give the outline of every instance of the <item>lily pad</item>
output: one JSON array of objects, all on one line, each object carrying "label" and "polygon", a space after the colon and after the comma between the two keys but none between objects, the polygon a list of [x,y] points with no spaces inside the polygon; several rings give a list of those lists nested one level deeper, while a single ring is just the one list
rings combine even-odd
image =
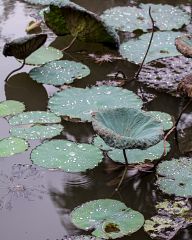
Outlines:
[{"label": "lily pad", "polygon": [[190,22],[190,15],[178,7],[173,6],[165,4],[164,5],[160,4],[140,4],[139,7],[132,6],[128,6],[116,7],[106,10],[100,17],[105,21],[111,26],[118,30],[132,32],[136,30],[141,30],[145,32],[153,27],[149,15],[149,8],[151,5],[151,13],[153,18],[155,22],[155,26],[160,30],[167,30],[178,29],[185,25],[188,25]]},{"label": "lily pad", "polygon": [[42,66],[37,68],[33,68],[30,72],[29,74],[32,79],[40,83],[55,85],[59,85],[68,84],[72,83],[75,79],[80,79],[90,74],[90,72],[89,68],[85,65],[84,64],[72,61],[65,60],[62,60],[58,61],[53,61]]},{"label": "lily pad", "polygon": [[80,235],[78,236],[65,236],[61,239],[56,239],[59,240],[102,240],[99,238],[87,235]]},{"label": "lily pad", "polygon": [[[183,33],[177,32],[165,31],[167,32],[156,32],[155,31],[153,40],[145,62],[146,63],[157,59],[162,58],[181,55],[177,50],[174,44],[175,42],[175,38],[180,36]],[[147,34],[142,35],[137,39],[132,39],[128,41],[121,44],[120,49],[120,53],[122,57],[128,60],[137,64],[141,63],[142,62],[148,46],[151,37],[151,33],[147,33]]]},{"label": "lily pad", "polygon": [[173,159],[170,161],[165,161],[160,164],[159,165],[157,169],[158,178],[157,183],[158,187],[164,192],[168,194],[183,197],[192,197],[192,160],[189,158],[182,158],[178,159]]},{"label": "lily pad", "polygon": [[47,47],[43,46],[37,50],[30,55],[30,56],[26,58],[26,64],[31,65],[42,65],[44,64],[52,61],[61,59],[63,56],[63,55],[62,51],[59,50],[52,47]]},{"label": "lily pad", "polygon": [[28,143],[24,140],[19,138],[11,137],[7,137],[9,138],[0,139],[0,157],[8,157],[16,154],[19,153],[26,151],[28,148]]},{"label": "lily pad", "polygon": [[190,65],[191,63],[190,59],[186,58],[183,56],[179,56],[175,57],[170,57],[157,60],[156,60],[144,65],[141,71],[139,76],[138,81],[141,82],[147,86],[147,87],[156,89],[157,91],[170,93],[171,94],[176,94],[178,85],[186,75],[191,73]]},{"label": "lily pad", "polygon": [[[42,5],[49,5],[54,1],[52,0],[23,0],[26,2],[31,3],[29,4]],[[58,0],[62,3],[63,1],[65,3],[66,1],[66,3],[70,1],[68,0]]]},{"label": "lily pad", "polygon": [[104,142],[104,141],[100,136],[96,136],[95,138],[94,136],[93,143],[94,145],[100,149],[106,151],[112,150],[114,148],[112,148]]},{"label": "lily pad", "polygon": [[48,106],[51,111],[58,115],[62,116],[69,117],[68,119],[74,119],[83,121],[87,121],[91,122],[92,118],[91,117],[91,113],[98,111],[102,109],[113,108],[117,108],[125,106],[127,107],[140,108],[142,107],[142,102],[139,97],[131,91],[116,87],[112,87],[103,86],[99,87],[95,87],[83,89],[77,88],[69,88],[57,93],[51,98],[50,98]]},{"label": "lily pad", "polygon": [[192,223],[191,212],[191,207],[188,201],[188,200],[175,199],[173,200],[166,200],[162,202],[160,202],[155,206],[157,210],[157,215],[152,217],[150,220],[146,220],[144,226],[144,230],[149,234],[152,239],[172,239],[180,229],[185,228],[190,224]]},{"label": "lily pad", "polygon": [[117,109],[110,109],[97,112],[93,114],[92,123],[94,129],[99,136],[101,136],[108,145],[115,148],[126,149],[145,149],[156,144],[162,140],[164,135],[163,130],[162,124],[150,116],[143,112],[137,109],[129,108],[119,108]]},{"label": "lily pad", "polygon": [[175,43],[176,46],[178,51],[184,55],[185,57],[192,58],[192,35],[191,35],[187,34],[189,35],[184,35],[180,37],[176,38]]},{"label": "lily pad", "polygon": [[1,102],[0,103],[0,117],[5,117],[11,115],[15,115],[20,113],[24,111],[25,109],[25,105],[21,102],[13,100],[9,100]]},{"label": "lily pad", "polygon": [[11,129],[10,130],[10,134],[13,136],[25,139],[32,140],[40,139],[51,138],[55,136],[60,135],[60,134],[63,130],[63,126],[59,124],[53,124],[49,126],[44,126],[38,125],[30,127],[15,127]]},{"label": "lily pad", "polygon": [[[164,141],[162,141],[157,144],[144,150],[138,149],[128,149],[127,148],[126,153],[128,160],[129,164],[133,164],[144,163],[150,161],[150,162],[161,158],[164,152]],[[113,161],[118,162],[124,164],[125,162],[122,150],[118,149],[114,149],[114,150],[108,152],[107,154]],[[166,143],[166,152],[169,152],[170,150],[170,145],[167,141]]]},{"label": "lily pad", "polygon": [[118,35],[114,29],[107,25],[101,20],[99,16],[87,10],[72,2],[62,3],[59,1],[54,1],[50,6],[50,12],[44,12],[44,16],[45,22],[50,29],[57,35],[62,36],[70,34],[74,37],[76,37],[80,40],[88,42],[92,42],[103,43],[115,49],[119,47],[119,39]]},{"label": "lily pad", "polygon": [[173,126],[173,120],[174,120],[172,116],[167,113],[158,111],[150,111],[145,113],[149,114],[152,117],[158,121],[162,123],[164,131],[171,129]]},{"label": "lily pad", "polygon": [[44,111],[30,111],[32,112],[27,112],[21,113],[16,116],[15,116],[8,120],[11,125],[18,125],[35,124],[42,124],[57,123],[61,122],[61,118],[57,116],[53,113]]},{"label": "lily pad", "polygon": [[16,58],[21,59],[25,59],[35,51],[39,48],[46,42],[47,36],[46,34],[39,34],[37,35],[32,35],[21,38],[16,39],[11,42],[5,44],[3,51],[3,55],[7,57],[8,56],[13,56]]},{"label": "lily pad", "polygon": [[74,225],[79,228],[85,230],[92,230],[92,235],[98,237],[106,239],[114,239],[119,238],[126,235],[129,235],[139,230],[142,226],[144,222],[144,218],[142,214],[129,208],[123,203],[119,201],[110,199],[100,199],[85,203],[78,207],[73,210],[71,214],[71,219]]},{"label": "lily pad", "polygon": [[102,160],[103,156],[101,151],[96,147],[92,145],[88,144],[79,144],[65,140],[52,140],[42,144],[32,151],[31,158],[34,164],[47,168],[52,169],[60,169],[69,172],[82,172],[93,168],[99,164]]}]

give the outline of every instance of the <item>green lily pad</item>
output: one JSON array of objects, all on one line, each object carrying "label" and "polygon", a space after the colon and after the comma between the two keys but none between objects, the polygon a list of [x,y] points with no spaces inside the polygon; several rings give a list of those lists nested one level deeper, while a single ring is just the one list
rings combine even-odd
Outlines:
[{"label": "green lily pad", "polygon": [[94,145],[100,149],[106,151],[112,150],[114,148],[112,148],[104,142],[104,141],[100,136],[96,136],[95,138],[94,136],[93,143]]},{"label": "green lily pad", "polygon": [[88,42],[92,42],[103,43],[115,49],[119,47],[119,39],[118,35],[114,29],[107,25],[94,13],[87,10],[72,2],[62,3],[59,1],[54,1],[50,6],[50,12],[44,12],[44,16],[45,22],[50,29],[57,35],[62,36],[70,34],[74,37],[76,37],[80,40]]},{"label": "green lily pad", "polygon": [[3,51],[3,55],[7,57],[8,56],[13,56],[16,58],[21,59],[25,59],[35,51],[41,47],[46,41],[47,37],[47,34],[39,34],[37,35],[32,35],[21,38],[16,39],[10,42],[5,44]]},{"label": "green lily pad", "polygon": [[[167,31],[165,32],[156,32],[155,31],[153,40],[145,62],[146,63],[157,59],[162,58],[181,55],[177,50],[174,43],[175,43],[175,38],[179,37],[182,34],[179,32],[175,32]],[[141,63],[143,59],[147,49],[151,35],[151,33],[147,33],[147,34],[142,35],[137,39],[132,39],[128,41],[121,44],[120,49],[120,53],[122,57],[128,60],[137,64]]]},{"label": "green lily pad", "polygon": [[29,74],[32,79],[40,83],[55,85],[59,85],[68,84],[72,83],[75,79],[80,79],[90,74],[90,72],[89,68],[85,65],[84,64],[72,61],[65,60],[62,60],[58,61],[53,61],[42,66],[37,68],[33,68],[30,72]]},{"label": "green lily pad", "polygon": [[[23,0],[26,2],[31,3],[29,4],[42,5],[49,5],[54,1],[52,0]],[[70,1],[68,0],[58,0],[62,3],[63,1],[65,3],[66,1],[66,3]]]},{"label": "green lily pad", "polygon": [[[133,164],[144,163],[147,161],[153,161],[161,158],[164,152],[164,141],[162,141],[157,144],[144,150],[138,149],[128,149],[127,148],[126,153],[128,160],[129,164]],[[118,162],[124,164],[125,162],[123,154],[123,151],[119,149],[115,149],[113,150],[108,152],[107,154],[113,161]],[[170,150],[170,145],[167,141],[166,143],[166,152],[169,152]]]},{"label": "green lily pad", "polygon": [[61,122],[61,118],[57,116],[53,113],[44,111],[30,111],[32,112],[27,112],[21,113],[16,116],[15,116],[8,120],[11,125],[18,125],[35,124],[42,124],[57,123]]},{"label": "green lily pad", "polygon": [[156,60],[144,65],[139,75],[138,81],[144,84],[149,88],[153,88],[158,91],[163,92],[169,93],[174,95],[177,93],[177,89],[178,85],[186,75],[191,73],[190,64],[191,64],[191,60],[182,56],[178,56],[174,57],[169,57]]},{"label": "green lily pad", "polygon": [[98,237],[106,239],[112,239],[119,238],[126,235],[129,235],[139,230],[142,226],[144,222],[144,218],[142,214],[129,208],[123,203],[119,201],[110,199],[100,199],[85,203],[78,207],[73,210],[71,214],[71,219],[73,224],[77,227],[84,230],[92,230],[92,235]]},{"label": "green lily pad", "polygon": [[93,114],[92,123],[94,129],[99,136],[101,136],[108,145],[115,148],[126,149],[145,149],[156,144],[162,140],[164,135],[163,130],[162,124],[147,114],[138,109],[128,108],[120,108],[116,109],[110,109],[97,112]]},{"label": "green lily pad", "polygon": [[131,91],[116,87],[112,87],[102,86],[100,87],[95,87],[83,89],[77,88],[69,88],[57,93],[52,97],[50,98],[48,106],[51,111],[58,115],[69,117],[68,119],[76,119],[83,121],[87,121],[91,122],[92,118],[91,117],[91,113],[98,111],[102,109],[111,108],[117,108],[125,106],[127,107],[142,108],[142,102],[138,96]]},{"label": "green lily pad", "polygon": [[145,113],[149,114],[152,117],[158,121],[162,123],[164,131],[171,129],[173,126],[173,117],[167,113],[158,111],[150,111]]},{"label": "green lily pad", "polygon": [[16,154],[19,153],[26,151],[28,148],[29,147],[27,142],[24,140],[19,138],[11,137],[7,137],[9,138],[0,139],[0,157],[8,157]]},{"label": "green lily pad", "polygon": [[168,194],[183,197],[192,197],[192,160],[189,158],[181,158],[179,159],[173,159],[170,161],[165,161],[160,164],[159,165],[157,169],[158,178],[157,183],[159,189]]},{"label": "green lily pad", "polygon": [[65,140],[52,140],[42,144],[32,151],[31,159],[33,163],[45,168],[54,169],[61,169],[68,172],[82,172],[93,168],[99,164],[102,160],[103,156],[101,151],[93,145],[87,144],[79,144]]},{"label": "green lily pad", "polygon": [[192,58],[192,35],[190,34],[186,35],[184,35],[180,37],[176,38],[175,43],[176,46],[178,51],[184,55],[185,57]]},{"label": "green lily pad", "polygon": [[151,5],[151,13],[153,18],[155,22],[155,26],[161,30],[167,30],[178,29],[185,25],[188,25],[190,22],[190,14],[177,7],[165,4],[166,5],[158,4],[140,4],[139,7],[131,6],[116,7],[106,10],[100,17],[105,21],[111,26],[118,30],[132,32],[136,30],[143,30],[145,33],[147,30],[152,28],[152,24],[149,15],[149,8]]},{"label": "green lily pad", "polygon": [[53,124],[49,126],[44,126],[38,125],[27,128],[28,127],[15,127],[11,129],[10,130],[10,134],[13,136],[29,140],[43,139],[47,138],[51,138],[55,136],[60,135],[60,134],[63,130],[63,126],[59,124]]},{"label": "green lily pad", "polygon": [[25,105],[21,102],[13,100],[9,100],[1,102],[0,103],[0,117],[5,117],[11,115],[15,115],[20,113],[24,111],[25,109]]},{"label": "green lily pad", "polygon": [[62,51],[59,50],[52,47],[47,47],[43,46],[37,50],[30,55],[30,56],[26,58],[26,64],[31,65],[42,65],[44,64],[52,61],[61,59],[63,56],[63,55]]}]

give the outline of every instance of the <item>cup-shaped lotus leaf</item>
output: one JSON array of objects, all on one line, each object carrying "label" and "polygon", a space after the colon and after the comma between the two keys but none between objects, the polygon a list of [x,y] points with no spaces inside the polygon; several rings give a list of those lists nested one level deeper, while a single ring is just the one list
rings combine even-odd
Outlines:
[{"label": "cup-shaped lotus leaf", "polygon": [[104,111],[94,113],[92,117],[93,117],[92,124],[94,129],[104,140],[108,145],[115,148],[126,149],[145,149],[158,143],[163,137],[163,127],[161,123],[155,120],[150,116],[145,113],[135,109],[131,108],[120,108],[116,109],[102,110]]},{"label": "cup-shaped lotus leaf", "polygon": [[32,53],[42,46],[45,42],[47,38],[47,34],[39,34],[37,35],[32,35],[20,38],[18,38],[10,42],[5,44],[3,50],[3,55],[7,57],[8,56],[13,56],[16,58],[21,59],[25,59]]},{"label": "cup-shaped lotus leaf", "polygon": [[119,46],[119,39],[118,35],[114,29],[110,26],[106,25],[106,23],[98,16],[94,13],[87,10],[72,2],[61,2],[60,0],[56,0],[51,3],[50,7],[50,11],[44,12],[44,18],[47,25],[56,35],[61,36],[67,35],[69,34],[77,38],[82,41],[91,42],[103,43],[113,48],[117,49]]},{"label": "cup-shaped lotus leaf", "polygon": [[192,34],[187,34],[189,35],[184,35],[180,37],[177,37],[175,41],[175,43],[177,50],[181,53],[186,57],[191,58],[192,56]]}]

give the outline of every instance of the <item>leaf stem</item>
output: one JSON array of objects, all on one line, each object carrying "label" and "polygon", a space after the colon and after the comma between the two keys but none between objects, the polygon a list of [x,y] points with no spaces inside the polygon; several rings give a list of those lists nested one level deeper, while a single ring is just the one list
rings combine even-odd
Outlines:
[{"label": "leaf stem", "polygon": [[74,43],[77,38],[77,36],[75,36],[70,43],[70,44],[61,50],[62,52],[68,50]]},{"label": "leaf stem", "polygon": [[127,173],[128,169],[128,165],[125,165],[124,171],[119,183],[115,190],[115,192],[117,192],[122,184],[125,177]]},{"label": "leaf stem", "polygon": [[136,74],[134,78],[134,79],[138,79],[139,75],[141,71],[147,56],[152,43],[153,38],[154,36],[155,22],[151,14],[151,5],[149,8],[149,14],[152,24],[152,32],[151,37],[149,42],[148,47],[142,62],[139,69]]},{"label": "leaf stem", "polygon": [[14,73],[22,69],[25,65],[25,60],[24,58],[22,65],[18,68],[10,72],[5,79],[5,82],[7,82],[10,76]]},{"label": "leaf stem", "polygon": [[125,164],[128,165],[128,159],[126,154],[126,150],[124,149],[123,148],[123,153],[125,161]]}]

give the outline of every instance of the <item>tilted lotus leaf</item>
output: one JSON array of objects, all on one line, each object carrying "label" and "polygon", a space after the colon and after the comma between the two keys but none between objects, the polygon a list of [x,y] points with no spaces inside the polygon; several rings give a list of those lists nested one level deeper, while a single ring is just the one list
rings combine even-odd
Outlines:
[{"label": "tilted lotus leaf", "polygon": [[115,148],[126,149],[145,149],[158,143],[163,137],[163,127],[161,123],[157,121],[152,117],[145,113],[135,109],[131,108],[119,108],[115,109],[103,110],[104,111],[94,113],[92,119],[92,123],[93,127],[97,134],[101,136],[108,145]]},{"label": "tilted lotus leaf", "polygon": [[13,56],[16,58],[21,59],[25,59],[32,53],[42,46],[45,42],[47,38],[47,34],[39,34],[37,35],[32,35],[20,38],[18,38],[10,42],[5,44],[3,50],[3,55],[7,57],[8,56]]}]

